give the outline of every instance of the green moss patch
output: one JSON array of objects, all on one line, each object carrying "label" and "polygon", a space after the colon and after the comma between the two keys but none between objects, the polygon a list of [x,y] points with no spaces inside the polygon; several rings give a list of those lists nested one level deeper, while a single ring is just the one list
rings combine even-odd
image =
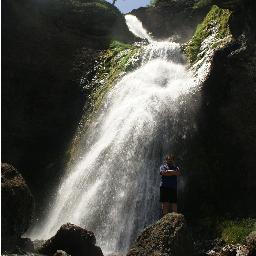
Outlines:
[{"label": "green moss patch", "polygon": [[92,113],[98,110],[107,91],[109,91],[115,83],[124,73],[129,71],[133,69],[135,65],[134,64],[134,58],[139,52],[139,48],[133,45],[127,44],[122,43],[117,41],[113,41],[110,46],[110,49],[104,52],[104,54],[100,57],[99,61],[101,65],[97,73],[97,78],[96,83],[100,82],[100,85],[96,87],[91,96],[92,98]]},{"label": "green moss patch", "polygon": [[89,97],[89,108],[86,110],[89,114],[83,122],[89,124],[91,120],[93,120],[95,115],[100,108],[104,98],[106,94],[123,75],[127,72],[131,71],[137,67],[139,62],[139,57],[141,48],[135,45],[127,44],[117,41],[113,41],[110,46],[110,48],[102,53],[99,58],[98,61],[97,73],[92,85],[93,89]]},{"label": "green moss patch", "polygon": [[200,59],[199,55],[202,44],[211,34],[213,37],[209,43],[209,47],[213,48],[217,48],[221,44],[222,40],[231,36],[228,22],[230,17],[231,13],[228,9],[222,9],[215,5],[214,5],[209,12],[203,21],[203,22],[198,25],[194,34],[191,40],[190,40],[185,48],[185,52],[190,62],[190,63],[194,63]]},{"label": "green moss patch", "polygon": [[228,244],[234,244],[238,243],[242,244],[245,243],[245,239],[252,231],[256,231],[256,219],[246,218],[248,219],[234,220],[227,220],[223,221],[218,224],[218,229],[221,239],[225,241]]}]

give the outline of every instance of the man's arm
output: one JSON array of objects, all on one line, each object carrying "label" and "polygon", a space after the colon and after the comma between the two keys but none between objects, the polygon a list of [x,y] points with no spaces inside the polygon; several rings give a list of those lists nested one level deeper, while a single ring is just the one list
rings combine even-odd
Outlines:
[{"label": "man's arm", "polygon": [[180,176],[181,175],[180,168],[177,166],[175,170],[166,170],[163,172],[160,171],[160,174],[163,176]]},{"label": "man's arm", "polygon": [[159,173],[163,176],[179,176],[180,175],[180,171],[179,170],[175,171],[171,170],[168,170],[164,172]]}]

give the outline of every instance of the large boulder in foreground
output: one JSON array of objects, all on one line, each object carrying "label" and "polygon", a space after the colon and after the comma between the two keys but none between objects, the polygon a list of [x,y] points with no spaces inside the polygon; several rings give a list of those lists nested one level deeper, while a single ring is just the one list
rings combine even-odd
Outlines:
[{"label": "large boulder in foreground", "polygon": [[187,256],[193,254],[193,244],[192,239],[188,231],[184,216],[182,214],[178,214],[172,213],[173,214],[168,214],[154,224],[146,228],[138,238],[134,245],[129,252],[127,256],[164,256],[168,255],[177,256]]},{"label": "large boulder in foreground", "polygon": [[11,165],[6,163],[1,163],[1,188],[2,215],[1,222],[2,228],[1,232],[2,236],[2,250],[8,250],[13,249],[17,246],[22,246],[23,242],[28,243],[25,240],[20,238],[21,236],[28,228],[32,217],[34,205],[34,200],[32,195],[25,181],[19,172]]},{"label": "large boulder in foreground", "polygon": [[55,235],[51,238],[45,242],[39,250],[40,253],[47,255],[54,255],[58,250],[62,250],[69,254],[73,256],[103,256],[103,254],[100,247],[96,246],[96,238],[92,232],[80,227],[73,224],[68,223],[63,225],[62,225]]}]

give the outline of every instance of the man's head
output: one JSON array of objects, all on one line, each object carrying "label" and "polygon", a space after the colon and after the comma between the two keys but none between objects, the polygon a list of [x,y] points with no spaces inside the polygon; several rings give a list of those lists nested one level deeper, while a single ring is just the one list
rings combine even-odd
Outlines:
[{"label": "man's head", "polygon": [[165,160],[167,164],[172,164],[174,162],[174,158],[173,154],[168,154],[167,156],[166,154]]}]

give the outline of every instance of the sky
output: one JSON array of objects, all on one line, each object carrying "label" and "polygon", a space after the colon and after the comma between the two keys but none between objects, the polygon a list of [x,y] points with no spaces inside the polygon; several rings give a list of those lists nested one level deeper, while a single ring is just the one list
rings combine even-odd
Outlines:
[{"label": "sky", "polygon": [[[117,0],[115,5],[119,8],[122,13],[126,13],[132,11],[130,10],[136,9],[140,7],[145,6],[149,4],[150,0]],[[110,0],[106,0],[111,3],[114,1]]]}]

